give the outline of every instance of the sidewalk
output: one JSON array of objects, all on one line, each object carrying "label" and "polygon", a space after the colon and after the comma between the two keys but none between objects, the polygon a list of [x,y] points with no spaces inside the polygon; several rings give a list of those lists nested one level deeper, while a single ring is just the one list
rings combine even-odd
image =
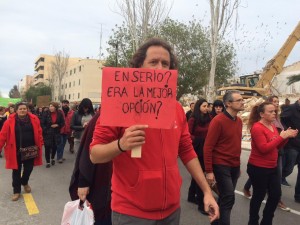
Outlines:
[{"label": "sidewalk", "polygon": [[250,151],[251,149],[251,141],[246,141],[242,140],[242,145],[241,143],[242,149],[243,150],[245,150]]}]

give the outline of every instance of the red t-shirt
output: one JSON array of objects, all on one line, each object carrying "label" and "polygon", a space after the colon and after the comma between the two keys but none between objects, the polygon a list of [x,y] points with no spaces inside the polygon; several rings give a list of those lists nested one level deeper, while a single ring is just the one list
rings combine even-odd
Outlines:
[{"label": "red t-shirt", "polygon": [[275,168],[277,165],[278,154],[278,150],[288,141],[282,138],[279,134],[275,126],[272,123],[273,131],[269,129],[260,122],[256,122],[251,129],[251,144],[252,150],[249,159],[249,163],[253,165],[258,167],[271,168]]}]

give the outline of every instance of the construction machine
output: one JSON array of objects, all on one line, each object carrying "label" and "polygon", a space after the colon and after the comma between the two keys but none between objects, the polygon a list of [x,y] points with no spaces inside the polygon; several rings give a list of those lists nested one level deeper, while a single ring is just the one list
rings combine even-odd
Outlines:
[{"label": "construction machine", "polygon": [[257,97],[261,97],[266,96],[271,94],[271,86],[273,78],[282,71],[285,62],[287,58],[297,42],[300,40],[300,21],[294,30],[290,35],[276,55],[267,63],[263,70],[261,74],[255,74],[243,76],[240,77],[240,82],[227,87],[222,87],[217,90],[217,98],[221,99],[226,92],[232,90],[238,90],[244,98],[250,98],[254,96]]}]

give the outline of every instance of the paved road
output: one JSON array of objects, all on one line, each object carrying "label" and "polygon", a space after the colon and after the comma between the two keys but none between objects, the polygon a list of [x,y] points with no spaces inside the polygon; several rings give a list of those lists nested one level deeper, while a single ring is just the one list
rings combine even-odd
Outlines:
[{"label": "paved road", "polygon": [[[59,225],[61,220],[64,204],[69,201],[68,188],[69,183],[74,161],[74,155],[67,152],[65,156],[67,160],[62,164],[58,164],[48,169],[45,166],[35,167],[30,180],[30,184],[32,188],[32,195],[39,211],[39,214],[29,215],[23,198],[16,202],[11,201],[12,190],[11,185],[11,170],[4,170],[4,159],[0,159],[0,225]],[[207,217],[198,213],[196,205],[187,202],[186,200],[190,177],[180,162],[179,162],[183,179],[181,206],[182,205],[181,225],[198,225],[209,224]],[[245,166],[249,155],[249,151],[243,151],[242,156],[242,174],[237,186],[236,203],[232,212],[232,225],[246,225],[248,220],[249,200],[238,194],[242,189],[243,185],[247,178],[245,171]],[[274,225],[299,225],[300,221],[300,215],[293,213],[288,213],[278,209],[275,214]],[[290,207],[300,213],[300,204],[293,202],[294,188],[283,188],[283,201]],[[287,180],[294,186],[296,177],[297,167],[294,172]]]}]

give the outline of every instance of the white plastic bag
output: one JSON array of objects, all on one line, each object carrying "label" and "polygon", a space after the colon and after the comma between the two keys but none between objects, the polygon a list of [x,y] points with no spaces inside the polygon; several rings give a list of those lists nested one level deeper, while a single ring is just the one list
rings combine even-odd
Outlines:
[{"label": "white plastic bag", "polygon": [[84,208],[80,208],[80,199],[74,201],[70,201],[65,204],[61,225],[93,225],[94,223],[94,217],[93,210],[88,206],[87,205],[87,201],[84,202],[83,207]]}]

